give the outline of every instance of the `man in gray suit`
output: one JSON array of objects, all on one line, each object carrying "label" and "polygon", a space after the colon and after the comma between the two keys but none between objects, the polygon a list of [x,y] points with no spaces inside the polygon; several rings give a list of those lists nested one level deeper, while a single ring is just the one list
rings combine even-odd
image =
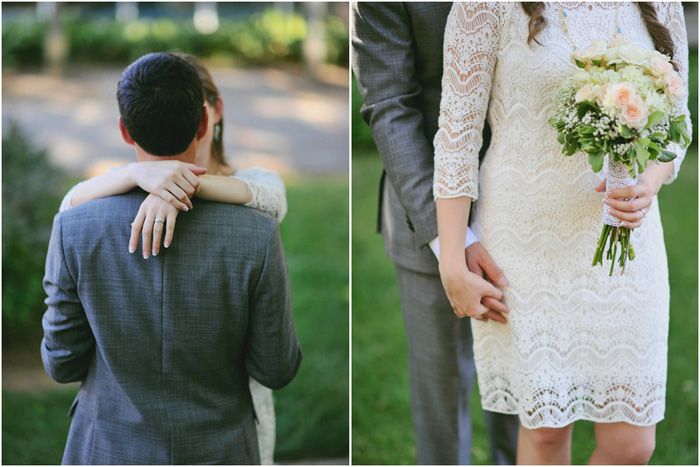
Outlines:
[{"label": "man in gray suit", "polygon": [[[56,215],[48,253],[44,286],[48,296],[41,352],[46,372],[58,382],[83,382],[70,412],[73,418],[63,458],[63,464],[259,464],[255,417],[249,389],[249,374],[273,390],[287,385],[297,373],[302,357],[293,320],[287,269],[277,221],[250,208],[192,199],[194,209],[178,216],[176,242],[149,260],[127,253],[131,223],[147,193],[137,191],[92,201]],[[171,54],[150,54],[133,63],[124,73],[119,84],[120,126],[124,140],[135,146],[138,160],[176,160],[194,164],[200,138],[206,133],[208,116],[204,107],[201,82],[192,66]]]},{"label": "man in gray suit", "polygon": [[[441,283],[436,255],[439,247],[435,204],[432,193],[433,171],[433,137],[437,131],[441,91],[443,34],[451,3],[377,2],[353,3],[353,69],[363,101],[362,116],[369,126],[385,167],[380,188],[380,229],[383,235],[386,253],[395,264],[401,305],[407,335],[409,355],[409,382],[418,464],[470,464],[471,426],[469,401],[474,379],[474,368],[470,320],[455,317]],[[516,416],[484,412],[492,459],[495,464],[515,464],[518,424]],[[503,275],[477,240],[468,238],[464,256],[471,271],[480,275],[484,273],[499,285],[505,285]],[[486,318],[504,322],[505,304],[486,298],[482,303],[490,309]]]}]

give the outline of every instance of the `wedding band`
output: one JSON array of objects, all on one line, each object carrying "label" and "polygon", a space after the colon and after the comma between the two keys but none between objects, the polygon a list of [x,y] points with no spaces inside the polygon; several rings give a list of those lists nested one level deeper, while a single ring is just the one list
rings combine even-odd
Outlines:
[{"label": "wedding band", "polygon": [[645,211],[643,207],[642,209],[639,210],[642,212],[643,216],[643,218],[645,218],[648,212],[649,211]]},{"label": "wedding band", "polygon": [[160,218],[156,218],[154,222],[155,223],[165,223],[165,220]]}]

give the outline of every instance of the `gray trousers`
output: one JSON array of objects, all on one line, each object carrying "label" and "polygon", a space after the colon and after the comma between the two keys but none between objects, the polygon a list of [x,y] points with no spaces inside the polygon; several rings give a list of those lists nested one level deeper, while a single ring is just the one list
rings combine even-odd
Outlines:
[{"label": "gray trousers", "polygon": [[[417,272],[395,264],[401,305],[408,342],[410,394],[418,464],[471,464],[470,454],[472,434],[469,403],[475,376],[470,319],[457,319],[444,292],[439,276]],[[515,464],[519,422],[516,416],[484,411],[485,424],[487,429],[492,463],[499,465]]]}]

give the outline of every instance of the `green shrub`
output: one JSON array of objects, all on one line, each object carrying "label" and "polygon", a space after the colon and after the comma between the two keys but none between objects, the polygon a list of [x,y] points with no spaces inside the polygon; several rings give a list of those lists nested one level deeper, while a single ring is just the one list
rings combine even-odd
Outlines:
[{"label": "green shrub", "polygon": [[[122,23],[109,19],[101,19],[86,21],[69,12],[62,16],[62,24],[70,46],[68,61],[72,63],[103,63],[126,64],[147,53],[158,51],[179,51],[196,55],[202,58],[214,56],[228,56],[245,63],[257,65],[277,63],[286,61],[297,62],[302,61],[302,43],[307,35],[307,22],[301,15],[272,9],[237,20],[220,19],[219,29],[211,35],[198,33],[191,20],[145,19]],[[35,20],[25,19],[20,22],[3,24],[2,33],[4,67],[42,64],[46,25]],[[327,62],[347,66],[349,29],[338,17],[329,16],[326,21]]]},{"label": "green shrub", "polygon": [[11,123],[7,135],[2,141],[2,283],[3,290],[2,303],[3,331],[19,331],[40,325],[40,319],[45,309],[43,302],[45,295],[42,284],[46,254],[54,215],[58,210],[65,188],[64,174],[47,159],[46,151],[32,148],[27,138],[16,124]]}]

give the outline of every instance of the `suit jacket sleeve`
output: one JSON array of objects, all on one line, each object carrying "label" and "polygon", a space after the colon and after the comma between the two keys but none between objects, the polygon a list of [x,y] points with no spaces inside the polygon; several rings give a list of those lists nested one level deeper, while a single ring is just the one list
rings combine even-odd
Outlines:
[{"label": "suit jacket sleeve", "polygon": [[302,354],[298,341],[293,317],[288,272],[278,224],[274,221],[268,239],[265,263],[250,300],[249,328],[245,362],[247,373],[272,390],[282,388],[292,380],[298,371],[302,358]]},{"label": "suit jacket sleeve", "polygon": [[44,336],[41,346],[42,359],[46,371],[56,382],[65,383],[83,380],[94,354],[95,340],[86,315],[77,293],[77,285],[68,268],[64,252],[61,223],[61,215],[54,217],[54,223],[48,250],[45,275],[43,283],[47,298],[45,302],[48,308],[43,317]]},{"label": "suit jacket sleeve", "polygon": [[359,91],[364,101],[361,112],[364,119],[368,124],[383,161],[388,178],[392,184],[421,244],[426,244],[437,236],[436,208],[432,195],[433,161],[433,146],[424,133],[423,116],[416,104],[422,89],[415,75],[415,56],[410,16],[402,3],[386,2],[358,2],[353,5],[353,69]]}]

